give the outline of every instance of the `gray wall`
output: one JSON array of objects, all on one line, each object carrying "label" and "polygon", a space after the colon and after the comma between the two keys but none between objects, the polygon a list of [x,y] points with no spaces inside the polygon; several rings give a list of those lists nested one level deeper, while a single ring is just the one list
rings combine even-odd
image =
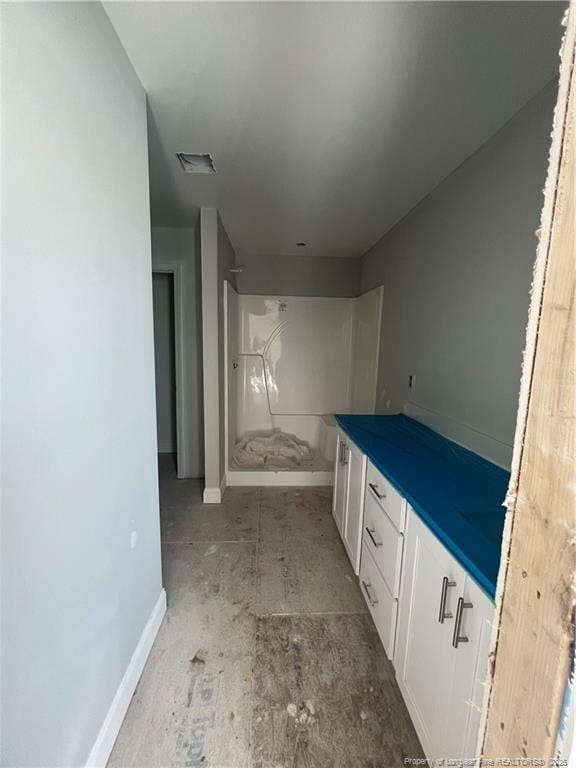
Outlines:
[{"label": "gray wall", "polygon": [[157,424],[158,453],[175,453],[177,447],[176,442],[175,353],[173,275],[166,273],[154,273],[153,280],[154,347],[155,353],[156,414]]},{"label": "gray wall", "polygon": [[176,264],[182,264],[184,305],[184,351],[185,355],[184,366],[186,411],[185,415],[188,439],[185,451],[184,461],[180,463],[184,476],[193,477],[200,477],[204,475],[204,444],[202,366],[202,317],[201,294],[201,275],[199,234],[200,224],[193,228],[152,227],[152,254],[153,268]]},{"label": "gray wall", "polygon": [[[534,232],[538,228],[556,91],[554,82],[536,97],[476,153],[465,162],[362,258],[361,290],[384,284],[384,299],[377,409],[381,413],[398,411],[407,400],[510,445],[513,438],[533,262],[535,258],[536,240]],[[408,374],[416,375],[416,388],[413,393],[408,390]]]},{"label": "gray wall", "polygon": [[318,258],[306,256],[297,257],[291,256],[245,256],[240,259],[244,268],[243,272],[237,275],[238,291],[243,294],[325,297],[356,297],[359,292],[361,260],[352,258]]},{"label": "gray wall", "polygon": [[[2,515],[2,761],[9,766],[80,766],[85,762],[147,620],[160,595],[161,581],[154,391],[151,266],[145,95],[100,3],[6,3],[2,10],[3,101],[2,204]],[[131,532],[137,531],[137,546],[130,548]]]},{"label": "gray wall", "polygon": [[[200,217],[201,237],[203,350],[204,396],[205,486],[209,493],[215,494],[223,481],[225,470],[225,387],[224,366],[225,362],[223,310],[224,304],[224,279],[236,287],[234,276],[228,271],[234,263],[234,252],[217,210],[212,208],[202,208]],[[212,501],[205,493],[205,500]]]}]

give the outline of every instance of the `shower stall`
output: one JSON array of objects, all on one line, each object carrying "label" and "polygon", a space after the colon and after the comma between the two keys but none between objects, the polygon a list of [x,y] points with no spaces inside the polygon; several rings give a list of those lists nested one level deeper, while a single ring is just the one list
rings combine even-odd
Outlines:
[{"label": "shower stall", "polygon": [[382,300],[382,288],[377,288],[357,298],[324,298],[240,295],[226,282],[225,286],[226,458],[227,485],[327,485],[332,483],[336,440],[335,413],[374,413]]}]

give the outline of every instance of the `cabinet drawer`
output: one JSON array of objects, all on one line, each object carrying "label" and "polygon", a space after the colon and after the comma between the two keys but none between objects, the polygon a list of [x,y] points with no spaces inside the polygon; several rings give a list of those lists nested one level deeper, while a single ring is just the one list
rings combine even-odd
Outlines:
[{"label": "cabinet drawer", "polygon": [[402,533],[405,527],[406,511],[406,502],[390,482],[381,474],[371,462],[368,462],[366,485],[366,493],[375,500],[386,513],[396,527],[398,531]]},{"label": "cabinet drawer", "polygon": [[403,536],[395,527],[389,518],[380,507],[372,494],[365,494],[363,538],[363,547],[370,552],[393,597],[397,598],[399,594],[400,577],[403,545]]},{"label": "cabinet drawer", "polygon": [[360,572],[360,584],[370,612],[388,658],[392,658],[394,650],[397,612],[398,602],[391,594],[386,585],[382,576],[379,571],[369,550],[363,545]]}]

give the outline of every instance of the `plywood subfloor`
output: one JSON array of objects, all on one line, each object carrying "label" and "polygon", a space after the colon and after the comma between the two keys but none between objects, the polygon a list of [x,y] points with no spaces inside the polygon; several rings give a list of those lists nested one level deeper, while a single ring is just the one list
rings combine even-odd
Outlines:
[{"label": "plywood subfloor", "polygon": [[369,615],[301,615],[289,616],[263,616],[259,617],[254,674],[254,696],[255,716],[253,730],[254,755],[252,764],[257,767],[280,766],[299,768],[348,768],[352,766],[401,766],[405,757],[420,757],[420,752],[390,665],[384,657]]},{"label": "plywood subfloor", "polygon": [[185,766],[189,768],[337,768],[364,766],[387,768],[404,765],[404,757],[422,757],[422,752],[395,681],[393,670],[384,654],[331,517],[328,489],[229,488],[222,506],[203,506],[199,482],[177,480],[166,456],[161,465],[161,493],[164,579],[168,597],[168,610],[112,754],[109,766]]}]

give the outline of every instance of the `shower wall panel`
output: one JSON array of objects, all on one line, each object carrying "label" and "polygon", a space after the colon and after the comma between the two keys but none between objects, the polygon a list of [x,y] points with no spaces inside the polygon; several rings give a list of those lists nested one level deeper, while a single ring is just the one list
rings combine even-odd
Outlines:
[{"label": "shower wall panel", "polygon": [[239,418],[239,401],[237,393],[237,384],[238,378],[236,374],[239,358],[238,354],[239,348],[238,323],[239,305],[239,295],[229,283],[225,280],[224,289],[226,333],[225,342],[225,354],[226,362],[225,366],[226,406],[226,466],[228,467],[230,457],[233,453],[234,447],[239,436],[238,430]]},{"label": "shower wall panel", "polygon": [[318,415],[348,411],[350,409],[354,299],[262,296],[240,295],[238,299],[239,360],[238,405],[243,411],[242,424],[238,431],[271,428],[269,416],[306,415]]}]

